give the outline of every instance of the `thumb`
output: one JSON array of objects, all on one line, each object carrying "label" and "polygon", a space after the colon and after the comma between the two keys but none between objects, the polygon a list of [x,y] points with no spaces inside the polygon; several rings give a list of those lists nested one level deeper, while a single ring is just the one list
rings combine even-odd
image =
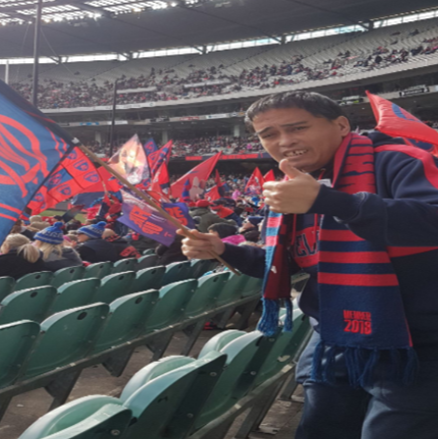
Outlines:
[{"label": "thumb", "polygon": [[303,173],[291,164],[291,162],[287,159],[283,159],[279,164],[279,168],[284,174],[290,178],[295,178],[305,174]]}]

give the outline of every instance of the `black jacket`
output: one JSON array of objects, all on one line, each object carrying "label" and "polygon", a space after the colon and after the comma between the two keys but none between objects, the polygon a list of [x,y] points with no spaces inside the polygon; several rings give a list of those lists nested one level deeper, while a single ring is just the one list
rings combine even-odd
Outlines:
[{"label": "black jacket", "polygon": [[119,258],[115,248],[112,244],[104,240],[99,238],[100,239],[91,239],[80,244],[76,249],[80,256],[83,261],[86,261],[91,263],[104,262],[108,261],[112,262],[116,262]]},{"label": "black jacket", "polygon": [[35,263],[31,263],[24,259],[21,254],[17,254],[17,250],[12,250],[8,253],[0,256],[0,276],[10,276],[17,280],[24,275],[36,272],[42,271],[46,271],[47,269],[41,255],[39,259]]}]

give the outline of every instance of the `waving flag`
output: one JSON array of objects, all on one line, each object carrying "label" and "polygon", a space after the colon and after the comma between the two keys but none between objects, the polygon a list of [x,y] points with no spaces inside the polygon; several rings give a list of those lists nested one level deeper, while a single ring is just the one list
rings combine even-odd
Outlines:
[{"label": "waving flag", "polygon": [[204,192],[207,181],[218,161],[222,153],[220,152],[198,165],[171,185],[171,192],[173,197],[177,198],[181,197],[186,182],[189,181],[189,192],[191,200],[195,200]]},{"label": "waving flag", "polygon": [[187,179],[184,185],[182,194],[181,194],[180,198],[179,198],[181,202],[187,203],[191,201],[190,192],[190,181],[191,180]]},{"label": "waving flag", "polygon": [[402,137],[408,144],[416,146],[431,152],[436,158],[438,154],[438,133],[434,130],[402,108],[395,104],[379,96],[371,94],[367,90],[367,94],[377,123],[376,130],[393,137]]},{"label": "waving flag", "polygon": [[148,157],[151,153],[157,152],[158,148],[153,138],[151,138],[145,143],[144,148],[145,152]]},{"label": "waving flag", "polygon": [[268,182],[275,181],[275,175],[273,170],[270,170],[263,176],[264,182]]},{"label": "waving flag", "polygon": [[215,185],[205,193],[205,199],[209,201],[210,202],[212,202],[221,198],[222,198],[222,196],[217,185]]},{"label": "waving flag", "polygon": [[164,193],[166,196],[169,192],[170,187],[169,180],[169,176],[167,167],[166,163],[162,163],[158,171],[154,176],[152,180],[151,186],[150,190],[160,193]]},{"label": "waving flag", "polygon": [[169,159],[172,151],[172,140],[156,151],[149,154],[148,157],[148,161],[149,163],[151,176],[155,176],[162,164],[165,163],[166,165],[169,163]]},{"label": "waving flag", "polygon": [[221,198],[222,197],[225,195],[225,186],[221,179],[218,169],[215,169],[215,181],[218,193],[219,193]]},{"label": "waving flag", "polygon": [[108,163],[111,167],[130,182],[131,184],[136,185],[149,178],[150,174],[147,157],[145,151],[142,146],[137,135],[134,135],[131,139],[126,142],[113,157],[111,157]]},{"label": "waving flag", "polygon": [[9,87],[4,82],[0,81],[0,183],[2,187],[0,194],[0,243],[2,243],[15,222],[41,186],[46,181],[62,159],[70,153],[74,146],[73,139],[52,121]]},{"label": "waving flag", "polygon": [[123,215],[117,219],[117,220],[136,232],[142,235],[168,246],[174,241],[177,228],[160,214],[157,210],[153,208],[143,201],[124,191],[122,209]]},{"label": "waving flag", "polygon": [[262,186],[264,182],[264,177],[263,177],[261,172],[258,167],[256,167],[251,176],[247,182],[246,186],[244,191],[245,195],[261,195],[262,193]]},{"label": "waving flag", "polygon": [[39,214],[45,210],[55,206],[59,203],[76,195],[81,193],[88,188],[100,182],[100,177],[93,164],[81,150],[76,148],[69,153],[67,157],[63,159],[57,168],[52,173],[50,177],[40,188],[28,205],[31,210],[33,215]]},{"label": "waving flag", "polygon": [[163,203],[162,205],[163,209],[167,211],[170,215],[177,219],[180,223],[189,228],[194,228],[194,223],[193,219],[190,215],[188,206],[184,203]]}]

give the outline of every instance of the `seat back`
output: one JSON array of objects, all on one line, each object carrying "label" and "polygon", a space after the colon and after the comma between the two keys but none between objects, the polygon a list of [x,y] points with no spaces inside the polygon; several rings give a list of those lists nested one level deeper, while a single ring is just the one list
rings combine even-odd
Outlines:
[{"label": "seat back", "polygon": [[136,271],[137,269],[137,259],[135,258],[126,258],[121,260],[117,261],[113,264],[112,273],[113,274],[125,272],[130,271]]},{"label": "seat back", "polygon": [[171,324],[178,323],[184,316],[185,308],[196,288],[198,282],[194,279],[173,283],[161,288],[159,294],[159,299],[154,309],[154,313],[150,315],[146,322],[145,329],[147,332],[160,329]]},{"label": "seat back", "polygon": [[210,271],[213,264],[211,260],[192,260],[191,263],[191,275],[192,277],[197,279],[202,276],[207,272]]},{"label": "seat back", "polygon": [[91,264],[90,265],[86,267],[83,275],[83,279],[92,278],[97,278],[101,279],[110,274],[113,266],[111,262],[101,262],[97,263]]},{"label": "seat back", "polygon": [[116,436],[122,438],[131,419],[131,411],[123,406],[119,399],[111,397],[98,395],[94,395],[77,399],[57,408],[43,416],[34,423],[21,435],[19,439],[42,439],[46,438],[55,439],[112,439]]},{"label": "seat back", "polygon": [[241,293],[244,288],[246,283],[249,281],[249,277],[242,274],[239,276],[229,271],[229,278],[223,289],[220,293],[217,298],[216,305],[221,306],[225,305],[241,298]]},{"label": "seat back", "polygon": [[0,302],[9,294],[14,290],[15,284],[15,279],[11,277],[7,276],[3,276],[5,277],[0,277]]},{"label": "seat back", "polygon": [[150,290],[142,292],[130,294],[115,300],[110,305],[109,315],[103,328],[97,340],[94,348],[94,352],[99,352],[124,343],[137,337],[143,330],[146,321],[150,313],[154,311],[154,306],[158,300],[159,292],[156,290]]},{"label": "seat back", "polygon": [[80,266],[75,267],[69,267],[61,269],[55,272],[53,277],[51,281],[51,285],[58,288],[65,283],[72,281],[77,280],[82,278],[86,267]]},{"label": "seat back", "polygon": [[49,315],[66,310],[87,305],[93,303],[95,294],[101,283],[100,279],[94,278],[87,279],[82,279],[69,282],[64,284],[58,288],[55,299],[50,308],[48,315]]},{"label": "seat back", "polygon": [[8,295],[0,304],[0,324],[4,324],[26,319],[41,323],[48,314],[49,309],[56,295],[56,289],[51,286],[43,286],[41,287],[31,288],[14,292]]},{"label": "seat back", "polygon": [[48,271],[44,271],[38,272],[28,274],[18,279],[16,282],[14,290],[16,291],[40,286],[44,286],[51,285],[51,281],[53,277],[53,273]]},{"label": "seat back", "polygon": [[[260,333],[255,331],[241,336],[233,340],[220,350],[220,352],[227,355],[226,367],[197,419],[195,423],[195,429],[197,430],[218,417],[230,408],[241,398],[248,392],[252,383],[252,377],[258,372],[250,369],[250,365],[254,367],[253,359],[257,353],[259,346],[264,336]],[[204,356],[211,354],[205,351]]]},{"label": "seat back", "polygon": [[131,271],[127,272],[112,274],[107,276],[101,280],[101,285],[98,289],[94,298],[95,302],[101,302],[109,304],[118,298],[130,293],[131,289],[131,285],[135,277],[135,272]]},{"label": "seat back", "polygon": [[138,292],[145,291],[151,289],[160,289],[163,276],[166,268],[163,266],[155,266],[157,267],[146,268],[142,270],[136,272],[136,276],[132,284],[131,288],[132,292]]},{"label": "seat back", "polygon": [[149,249],[147,249],[143,251],[142,255],[146,255],[144,256],[155,254],[155,249],[153,248]]},{"label": "seat back", "polygon": [[126,439],[145,439],[145,437],[157,438],[162,437],[165,431],[167,439],[180,439],[186,437],[192,428],[195,420],[217,382],[225,363],[225,355],[214,353],[209,357],[199,360],[194,360],[169,372],[161,374],[157,378],[150,380],[125,400],[124,405],[132,410],[133,416],[136,420],[128,429]]},{"label": "seat back", "polygon": [[56,314],[43,321],[41,325],[41,331],[22,375],[21,379],[26,379],[47,372],[76,361],[82,358],[91,351],[102,327],[109,310],[108,304],[100,303],[64,311]]},{"label": "seat back", "polygon": [[244,284],[241,294],[242,298],[247,297],[255,295],[256,296],[261,294],[262,284],[263,284],[263,280],[264,279],[260,278],[249,277],[248,281]]},{"label": "seat back", "polygon": [[154,267],[159,265],[158,260],[158,256],[154,254],[149,254],[138,258],[137,269],[138,270],[142,270],[142,269]]},{"label": "seat back", "polygon": [[186,317],[192,317],[208,311],[214,307],[217,297],[224,287],[229,277],[229,272],[222,272],[201,277],[197,282],[197,287],[186,308],[185,313]]},{"label": "seat back", "polygon": [[178,262],[167,265],[165,273],[163,277],[162,284],[164,286],[176,282],[188,279],[188,275],[191,265],[189,261],[185,261],[181,262]]},{"label": "seat back", "polygon": [[13,383],[18,376],[21,367],[29,354],[37,336],[41,328],[38,323],[25,320],[21,320],[16,322],[0,326],[0,344],[1,348],[0,363],[0,388],[7,386]]}]

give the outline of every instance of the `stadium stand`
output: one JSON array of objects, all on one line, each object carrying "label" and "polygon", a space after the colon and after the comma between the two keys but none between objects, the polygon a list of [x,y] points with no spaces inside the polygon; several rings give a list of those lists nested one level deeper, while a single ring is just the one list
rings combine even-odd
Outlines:
[{"label": "stadium stand", "polygon": [[[308,83],[336,77],[342,81],[356,79],[368,72],[379,70],[382,75],[402,66],[406,69],[420,67],[431,60],[436,61],[437,43],[437,24],[435,19],[376,29],[370,32],[358,32],[273,46],[210,53],[196,56],[182,56],[128,61],[114,68],[111,62],[88,63],[48,66],[41,72],[40,97],[40,107],[48,109],[98,106],[108,106],[112,102],[113,82],[118,79],[118,104],[125,104],[194,99],[217,95],[234,95],[238,93],[275,88],[286,85],[300,84],[305,87]],[[29,69],[25,66],[11,68],[12,86],[26,98],[30,97]]]}]

